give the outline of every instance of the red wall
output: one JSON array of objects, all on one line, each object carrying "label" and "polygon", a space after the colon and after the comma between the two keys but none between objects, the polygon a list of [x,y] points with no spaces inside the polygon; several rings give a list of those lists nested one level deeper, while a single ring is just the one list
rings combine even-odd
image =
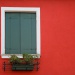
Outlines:
[{"label": "red wall", "polygon": [[[0,57],[0,75],[75,75],[75,1],[60,1],[56,0],[58,1],[40,0],[0,0],[0,7],[4,6],[7,7],[7,6],[10,7],[14,6],[17,7],[40,7],[41,13],[41,51],[40,66],[39,64],[40,68],[39,71],[35,71],[35,70],[30,72],[26,71],[10,71],[8,70],[4,72],[2,68],[2,64],[5,60]],[[1,24],[1,15],[0,16],[0,26]],[[1,9],[0,12],[1,13]]]}]

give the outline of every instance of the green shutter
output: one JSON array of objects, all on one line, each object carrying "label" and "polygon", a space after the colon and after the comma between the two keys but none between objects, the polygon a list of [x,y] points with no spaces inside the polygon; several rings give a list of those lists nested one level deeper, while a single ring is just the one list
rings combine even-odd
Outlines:
[{"label": "green shutter", "polygon": [[5,35],[6,33],[5,37],[5,41],[6,43],[5,44],[6,54],[15,54],[28,53],[32,54],[36,53],[36,14],[34,13],[24,13],[26,12],[22,13],[17,13],[19,12],[15,13],[11,12],[13,13],[8,12],[10,13],[6,13],[6,24],[5,28],[6,32]]},{"label": "green shutter", "polygon": [[19,54],[20,52],[20,30],[19,17],[19,13],[6,13],[6,27],[5,25],[6,31],[6,41],[5,39],[6,45],[5,43],[6,54]]}]

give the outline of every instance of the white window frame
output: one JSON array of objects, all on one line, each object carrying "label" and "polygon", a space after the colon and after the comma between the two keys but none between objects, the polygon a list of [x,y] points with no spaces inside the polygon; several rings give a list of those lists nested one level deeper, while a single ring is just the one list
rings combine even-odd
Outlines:
[{"label": "white window frame", "polygon": [[[2,58],[9,58],[11,54],[5,54],[5,12],[36,12],[36,45],[37,43],[36,47],[37,45],[36,55],[37,53],[40,58],[40,8],[38,7],[1,7],[1,54]],[[19,57],[22,58],[22,54],[15,54]]]}]

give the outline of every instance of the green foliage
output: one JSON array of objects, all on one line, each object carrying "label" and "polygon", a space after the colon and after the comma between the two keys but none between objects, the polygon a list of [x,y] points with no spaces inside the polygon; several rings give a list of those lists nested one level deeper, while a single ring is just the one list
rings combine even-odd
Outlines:
[{"label": "green foliage", "polygon": [[23,55],[23,58],[21,59],[19,58],[15,55],[11,55],[10,59],[10,63],[14,64],[18,64],[22,63],[27,64],[33,64],[34,60],[34,59],[38,56],[34,55],[27,54],[26,53],[21,55]]},{"label": "green foliage", "polygon": [[18,64],[22,62],[21,61],[16,55],[11,55],[10,59],[10,63],[14,64]]},{"label": "green foliage", "polygon": [[33,55],[27,54],[23,54],[23,58],[25,63],[28,64],[32,64],[34,60],[34,59]]}]

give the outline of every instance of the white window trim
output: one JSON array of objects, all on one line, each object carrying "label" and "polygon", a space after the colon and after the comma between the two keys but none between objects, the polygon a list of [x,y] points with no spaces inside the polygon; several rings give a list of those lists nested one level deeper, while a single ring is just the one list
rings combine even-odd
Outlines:
[{"label": "white window trim", "polygon": [[[9,58],[11,54],[5,54],[5,12],[36,12],[36,38],[37,50],[36,51],[38,52],[36,52],[39,56],[40,58],[40,8],[38,7],[1,7],[1,54],[2,58]],[[22,54],[17,54],[18,57],[22,58]]]}]

